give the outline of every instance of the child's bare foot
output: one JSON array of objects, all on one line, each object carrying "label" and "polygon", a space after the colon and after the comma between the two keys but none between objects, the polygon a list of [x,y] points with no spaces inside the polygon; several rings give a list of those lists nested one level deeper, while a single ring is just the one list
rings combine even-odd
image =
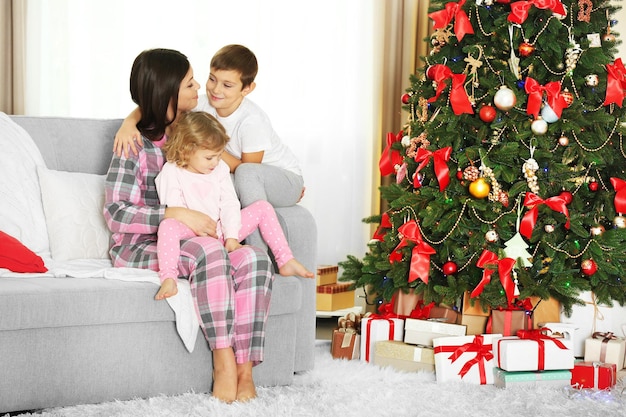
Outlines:
[{"label": "child's bare foot", "polygon": [[225,348],[223,349],[217,349],[213,351],[214,366],[212,395],[219,400],[227,403],[231,403],[237,399],[238,383],[238,371],[237,366],[232,348]]},{"label": "child's bare foot", "polygon": [[178,292],[176,279],[172,278],[168,278],[163,281],[159,290],[155,296],[155,300],[162,300],[169,297],[176,295]]},{"label": "child's bare foot", "polygon": [[248,363],[237,365],[237,373],[238,377],[237,386],[237,401],[245,402],[253,399],[257,397],[255,385],[253,381],[252,372],[252,363],[248,361]]},{"label": "child's bare foot", "polygon": [[286,262],[283,266],[279,267],[279,271],[280,275],[286,276],[290,276],[294,275],[306,278],[313,278],[314,274],[306,269],[301,263],[294,258]]}]

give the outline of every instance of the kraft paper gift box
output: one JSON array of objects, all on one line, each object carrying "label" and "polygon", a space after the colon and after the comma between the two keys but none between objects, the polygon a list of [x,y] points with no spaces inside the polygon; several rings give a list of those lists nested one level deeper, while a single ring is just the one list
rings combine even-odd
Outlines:
[{"label": "kraft paper gift box", "polygon": [[486,327],[489,316],[478,316],[466,314],[465,313],[460,315],[460,319],[458,323],[459,324],[466,326],[466,335],[475,335],[482,334],[486,332]]},{"label": "kraft paper gift box", "polygon": [[437,382],[458,381],[482,385],[495,383],[493,371],[494,366],[493,355],[493,339],[502,336],[498,334],[482,334],[484,335],[438,337],[433,340],[435,361],[435,370]]},{"label": "kraft paper gift box", "polygon": [[577,361],[572,371],[571,386],[581,389],[584,388],[592,388],[601,390],[608,389],[615,385],[617,381],[617,372],[616,365],[612,364],[596,362],[587,362]]},{"label": "kraft paper gift box", "polygon": [[435,368],[434,363],[434,353],[433,348],[412,345],[399,341],[379,341],[375,343],[375,349],[374,364],[382,367],[389,366],[398,370],[411,372],[424,371],[434,372]]},{"label": "kraft paper gift box", "polygon": [[338,270],[338,266],[332,265],[321,265],[317,267],[316,282],[316,286],[324,285],[333,284],[337,283]]},{"label": "kraft paper gift box", "polygon": [[561,305],[559,301],[551,297],[547,299],[543,299],[534,296],[529,298],[533,306],[532,319],[535,329],[540,328],[539,324],[547,322],[559,322],[561,313]]},{"label": "kraft paper gift box", "polygon": [[474,316],[482,316],[489,317],[491,313],[491,309],[489,308],[483,309],[483,307],[478,299],[479,298],[471,299],[470,292],[466,291],[463,296],[461,313],[464,315],[466,314]]},{"label": "kraft paper gift box", "polygon": [[417,295],[412,287],[406,294],[403,290],[397,290],[392,298],[393,313],[399,316],[409,316],[415,308],[420,300],[423,300],[423,296],[421,293]]},{"label": "kraft paper gift box", "polygon": [[531,330],[518,333],[524,337],[515,336],[498,338],[494,340],[493,350],[495,366],[507,371],[523,371],[554,370],[573,369],[575,360],[571,346],[571,340],[564,338],[553,338],[544,334],[539,330]]},{"label": "kraft paper gift box", "polygon": [[511,372],[495,367],[494,370],[494,386],[501,388],[505,388],[530,385],[553,386],[561,387],[570,386],[572,375],[571,370],[557,370],[535,371],[523,371]]},{"label": "kraft paper gift box", "polygon": [[316,309],[319,311],[334,311],[353,307],[355,302],[355,290],[350,290],[352,283],[338,283],[334,284],[330,284],[317,286],[316,301]]},{"label": "kraft paper gift box", "polygon": [[522,310],[492,310],[490,319],[492,323],[488,324],[487,332],[501,334],[504,336],[512,336],[516,335],[518,330],[527,330],[533,328],[532,318],[529,312]]},{"label": "kraft paper gift box", "polygon": [[404,319],[394,318],[382,318],[372,316],[361,319],[361,336],[360,359],[366,362],[374,362],[375,350],[375,344],[377,341],[390,340],[402,340],[404,328]]},{"label": "kraft paper gift box", "polygon": [[574,356],[582,358],[584,355],[585,338],[581,338],[578,330],[579,328],[577,324],[572,323],[550,322],[542,322],[538,324],[539,328],[546,328],[550,330],[552,336],[559,335],[570,339]]},{"label": "kraft paper gift box", "polygon": [[404,342],[410,344],[421,345],[430,347],[433,346],[433,339],[444,336],[466,336],[466,327],[462,325],[442,322],[434,320],[424,320],[407,318],[405,322],[405,327]]},{"label": "kraft paper gift box", "polygon": [[346,329],[338,329],[333,331],[333,334],[331,348],[331,354],[334,359],[359,359],[360,353],[360,335],[353,331],[346,331]]},{"label": "kraft paper gift box", "polygon": [[584,362],[591,362],[596,361],[604,363],[611,363],[616,365],[618,371],[624,367],[624,363],[626,352],[626,339],[616,336],[609,332],[605,333],[596,332],[589,338],[585,339],[585,347]]}]

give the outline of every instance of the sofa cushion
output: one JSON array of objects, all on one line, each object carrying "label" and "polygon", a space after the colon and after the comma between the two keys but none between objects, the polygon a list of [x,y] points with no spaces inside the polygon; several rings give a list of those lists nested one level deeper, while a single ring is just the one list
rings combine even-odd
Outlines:
[{"label": "sofa cushion", "polygon": [[34,273],[47,271],[43,259],[21,243],[19,240],[1,231],[0,232],[0,268],[10,269],[10,271],[22,273],[30,272]]},{"label": "sofa cushion", "polygon": [[46,220],[51,256],[56,260],[89,259],[109,259],[109,250],[111,234],[106,224],[102,213],[104,204],[104,175],[51,170],[44,167],[38,167],[37,171],[41,188],[42,203]]}]

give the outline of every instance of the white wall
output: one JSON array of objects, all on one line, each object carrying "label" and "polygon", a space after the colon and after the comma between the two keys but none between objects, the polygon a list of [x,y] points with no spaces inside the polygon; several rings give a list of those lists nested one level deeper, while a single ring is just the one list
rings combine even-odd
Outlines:
[{"label": "white wall", "polygon": [[106,1],[57,0],[29,2],[27,90],[27,114],[81,117],[114,118],[125,117],[134,106],[128,91],[128,78],[134,57],[144,49],[159,47],[178,49],[189,57],[197,79],[203,87],[208,75],[210,58],[223,44],[242,43],[256,52],[260,67],[256,89],[250,98],[260,104],[270,116],[277,131],[300,159],[307,189],[302,204],[312,212],[318,223],[318,264],[336,264],[349,254],[364,255],[370,229],[360,221],[371,214],[372,170],[375,165],[372,132],[377,116],[374,112],[374,77],[376,36],[373,31],[379,16],[374,12],[376,0],[317,0],[313,2],[286,0],[176,0],[110,0]]}]

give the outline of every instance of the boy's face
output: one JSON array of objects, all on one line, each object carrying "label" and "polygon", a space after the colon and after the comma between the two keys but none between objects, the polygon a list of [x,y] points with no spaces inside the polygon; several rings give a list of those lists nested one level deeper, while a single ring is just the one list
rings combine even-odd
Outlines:
[{"label": "boy's face", "polygon": [[254,89],[254,83],[244,88],[242,87],[241,76],[240,72],[235,70],[216,70],[212,69],[206,84],[206,91],[210,105],[216,109],[219,116],[226,117],[233,113],[238,107],[246,95]]}]

